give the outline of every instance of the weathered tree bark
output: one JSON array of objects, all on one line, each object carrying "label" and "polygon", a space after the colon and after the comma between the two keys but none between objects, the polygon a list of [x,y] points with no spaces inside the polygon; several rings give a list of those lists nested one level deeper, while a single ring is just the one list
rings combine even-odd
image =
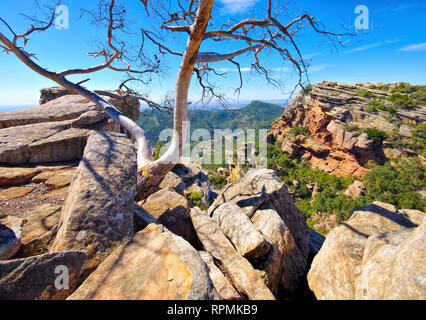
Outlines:
[{"label": "weathered tree bark", "polygon": [[188,90],[201,43],[210,17],[214,0],[201,0],[199,6],[196,18],[193,25],[190,27],[190,31],[185,52],[184,52],[177,78],[174,105],[174,130],[170,148],[158,160],[141,167],[138,171],[138,178],[136,190],[136,200],[139,201],[146,198],[155,191],[158,185],[166,174],[168,173],[179,160],[182,155],[183,146],[186,139],[186,130],[185,123],[187,119]]}]

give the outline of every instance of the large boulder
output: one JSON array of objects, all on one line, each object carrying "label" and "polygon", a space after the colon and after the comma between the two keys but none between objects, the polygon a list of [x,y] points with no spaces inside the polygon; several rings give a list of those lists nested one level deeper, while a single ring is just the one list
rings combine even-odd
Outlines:
[{"label": "large boulder", "polygon": [[[88,137],[92,131],[119,132],[123,131],[119,124],[110,119],[106,113],[98,108],[94,103],[79,95],[71,95],[64,91],[46,93],[46,98],[42,99],[45,103],[37,107],[0,113],[0,163],[15,164],[68,161],[81,159]],[[139,120],[139,103],[137,99],[131,97],[126,100],[105,97],[116,107],[135,121]]]},{"label": "large boulder", "polygon": [[426,261],[426,224],[423,224],[414,230],[391,231],[373,236],[369,237],[366,243],[361,264],[353,271],[357,276],[355,282],[355,300],[425,300],[426,298],[426,266],[424,262]]},{"label": "large boulder", "polygon": [[21,245],[16,257],[26,257],[35,255],[46,252],[50,243],[56,232],[60,220],[61,210],[61,206],[53,204],[47,203],[36,208],[27,214],[25,219],[22,220]]},{"label": "large boulder", "polygon": [[[112,97],[105,96],[104,98],[108,100],[120,111],[135,121],[139,120],[140,114],[140,104],[138,99],[131,97],[125,99],[110,98]],[[49,88],[44,88],[40,90],[41,95],[40,96],[39,104],[44,106],[48,105],[49,101],[55,100],[61,97],[70,95],[74,95],[74,93],[62,87],[51,87]]]},{"label": "large boulder", "polygon": [[347,196],[353,198],[351,199],[356,199],[363,195],[365,188],[365,187],[364,183],[358,180],[355,180],[348,188],[344,193]]},{"label": "large boulder", "polygon": [[221,270],[229,279],[240,294],[245,297],[252,300],[274,300],[275,298],[264,282],[261,277],[261,273],[254,269],[250,262],[239,254],[220,228],[217,222],[210,218],[207,213],[197,207],[193,207],[190,213],[192,222],[197,233],[198,237],[204,248],[213,258]]},{"label": "large boulder", "polygon": [[224,233],[231,241],[239,253],[246,258],[257,258],[267,253],[270,249],[270,245],[256,228],[247,216],[236,204],[230,203],[225,203],[218,206],[212,213],[212,218],[217,222]]},{"label": "large boulder", "polygon": [[85,299],[144,300],[188,300],[221,299],[209,277],[208,268],[196,250],[186,241],[170,232],[162,225],[151,224],[135,235],[133,239],[113,252],[86,280],[69,298],[73,300]]},{"label": "large boulder", "polygon": [[[264,209],[273,210],[281,219],[284,223],[280,223],[272,213],[275,229],[284,232],[278,236],[283,236],[284,246],[279,250],[281,253],[274,252],[274,254],[282,255],[281,265],[278,269],[278,273],[282,271],[280,288],[284,291],[290,294],[295,293],[299,283],[305,275],[308,262],[309,252],[309,232],[304,217],[295,205],[285,185],[277,176],[273,170],[265,169],[253,169],[248,172],[246,176],[224,187],[208,210],[209,214],[212,214],[220,204],[228,202],[238,205],[241,209],[253,222],[253,218],[260,207],[265,205]],[[285,230],[289,231],[294,241],[290,240],[289,234],[286,234]],[[263,232],[260,228],[266,239],[268,231]],[[271,278],[276,279],[276,274]],[[263,222],[263,228],[267,229]],[[276,265],[272,268],[276,271]],[[274,289],[276,284],[271,285]]]},{"label": "large boulder", "polygon": [[131,141],[123,134],[95,132],[90,136],[82,159],[78,167],[69,189],[68,195],[62,208],[60,224],[51,252],[67,250],[85,250],[89,254],[85,269],[90,270],[97,266],[118,246],[130,239],[133,234],[133,227],[134,201],[137,169],[135,149]]},{"label": "large boulder", "polygon": [[224,300],[241,300],[242,298],[235,289],[219,268],[215,264],[212,257],[209,253],[204,251],[200,251],[199,253],[201,257],[207,265],[209,271],[209,275],[216,289],[220,295]]},{"label": "large boulder", "polygon": [[[283,220],[279,215],[275,207],[270,203],[268,203],[263,205],[256,211],[251,220],[254,226],[270,244],[271,248],[268,254],[253,261],[255,268],[264,272],[264,281],[277,298],[280,294],[279,286],[285,269],[290,272],[292,268],[286,260],[288,252],[294,249],[294,239],[289,229]],[[283,290],[288,283],[292,283],[292,279],[289,281],[285,281]]]},{"label": "large boulder", "polygon": [[59,122],[78,118],[85,113],[93,110],[98,117],[97,122],[101,121],[106,118],[105,114],[98,111],[97,107],[92,102],[88,102],[84,97],[76,95],[69,95],[49,102],[41,106],[13,111],[0,113],[0,129],[21,126],[32,124],[51,122]]},{"label": "large boulder", "polygon": [[[55,162],[75,160],[81,158],[88,137],[93,130],[102,131],[109,131],[120,132],[120,126],[108,119],[105,114],[98,111],[87,111],[90,109],[87,105],[83,108],[87,109],[75,118],[67,120],[49,121],[43,118],[39,119],[33,119],[30,121],[40,121],[35,123],[30,123],[7,127],[0,130],[0,163],[17,164],[49,162]],[[81,103],[81,97],[77,96],[71,96],[80,99],[76,101],[66,101],[58,106],[54,105],[45,109],[58,110],[68,110],[68,107],[72,108],[75,104]],[[28,112],[28,117],[33,117],[38,114],[38,110],[26,109],[17,111],[23,114]],[[0,115],[0,119],[6,117],[12,111]],[[59,99],[68,99],[68,95]]]},{"label": "large boulder", "polygon": [[11,216],[7,216],[0,219],[0,260],[6,260],[12,257],[17,253],[20,248],[21,244],[22,224],[22,220],[16,217]]},{"label": "large boulder", "polygon": [[79,283],[83,265],[87,257],[87,253],[79,251],[66,251],[62,252],[49,253],[32,257],[4,261],[0,261],[0,296],[2,299],[19,300],[63,300],[73,292]]},{"label": "large boulder", "polygon": [[[208,177],[202,170],[200,165],[196,164],[177,164],[173,167],[172,172],[183,182],[184,186],[179,183],[176,191],[179,192],[182,190],[183,195],[188,196],[193,193],[198,193],[201,195],[202,203],[204,206],[208,207],[212,200],[212,192],[208,181]],[[175,180],[175,184],[178,182]]]},{"label": "large boulder", "polygon": [[182,237],[192,244],[195,244],[196,236],[189,214],[191,206],[188,200],[183,196],[179,194],[172,189],[167,188],[159,191],[153,194],[144,201],[141,207],[150,214],[157,220],[172,232]]},{"label": "large boulder", "polygon": [[[374,202],[373,204],[357,209],[348,220],[332,230],[327,236],[323,246],[315,257],[308,275],[309,286],[318,299],[359,299],[368,298],[379,299],[398,298],[402,299],[421,296],[420,292],[425,290],[425,278],[424,258],[425,239],[424,226],[419,227],[409,216],[402,211],[398,211],[394,206],[379,202]],[[411,212],[412,216],[417,218],[425,213],[418,212]]]}]

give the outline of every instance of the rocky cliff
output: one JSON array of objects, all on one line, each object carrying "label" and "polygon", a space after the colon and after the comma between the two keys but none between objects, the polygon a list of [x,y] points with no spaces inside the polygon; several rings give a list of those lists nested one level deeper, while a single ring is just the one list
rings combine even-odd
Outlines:
[{"label": "rocky cliff", "polygon": [[357,209],[349,219],[331,231],[318,254],[314,259],[308,275],[309,285],[318,299],[331,300],[337,299],[376,300],[426,300],[426,266],[424,262],[426,258],[426,217],[424,212],[413,210],[397,210],[394,206],[379,202],[375,202],[367,206]]},{"label": "rocky cliff", "polygon": [[298,94],[287,107],[282,116],[272,124],[272,129],[268,137],[270,142],[279,142],[283,151],[293,158],[306,159],[311,167],[339,176],[362,176],[369,171],[366,165],[370,159],[380,164],[390,158],[416,155],[419,151],[414,149],[417,145],[411,146],[407,143],[401,143],[404,137],[411,138],[416,127],[426,120],[426,106],[422,100],[417,100],[404,89],[417,87],[399,83],[389,85],[381,84],[364,84],[358,83],[353,85],[327,81],[323,81],[309,87]]}]

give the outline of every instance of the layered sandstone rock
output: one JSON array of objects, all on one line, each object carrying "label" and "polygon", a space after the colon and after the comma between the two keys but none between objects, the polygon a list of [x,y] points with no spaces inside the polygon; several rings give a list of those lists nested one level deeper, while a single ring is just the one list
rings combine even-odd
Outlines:
[{"label": "layered sandstone rock", "polygon": [[52,247],[51,252],[67,250],[86,250],[89,255],[84,269],[90,270],[100,264],[115,248],[131,238],[133,234],[133,226],[134,202],[136,179],[136,153],[132,143],[124,134],[93,132],[89,138],[84,154],[69,188],[69,192],[62,209],[60,226]]},{"label": "layered sandstone rock", "polygon": [[200,251],[199,253],[202,258],[206,264],[208,268],[210,277],[216,289],[221,297],[225,300],[241,300],[242,298],[235,289],[230,282],[224,275],[221,270],[217,267],[212,258],[210,254],[204,251]]},{"label": "layered sandstone rock", "polygon": [[[408,151],[385,148],[380,141],[371,140],[366,133],[362,133],[362,129],[373,128],[388,132],[399,130],[405,135],[411,134],[409,127],[402,124],[400,128],[388,119],[386,112],[380,110],[375,113],[366,111],[374,96],[386,105],[392,105],[385,99],[392,95],[388,92],[371,89],[370,85],[357,84],[352,85],[327,81],[323,81],[311,86],[310,92],[300,92],[286,108],[282,116],[272,124],[272,129],[268,137],[270,142],[278,141],[281,145],[283,151],[293,158],[302,158],[307,160],[312,168],[317,168],[325,172],[345,177],[350,176],[361,177],[370,171],[364,166],[370,160],[382,163],[388,158],[400,155]],[[401,121],[420,123],[426,120],[426,106],[417,106],[415,111],[409,112],[403,109],[398,110],[395,116]],[[308,129],[309,137],[304,134],[295,135],[292,128],[303,127]],[[359,92],[367,92],[368,97],[363,97]]]},{"label": "layered sandstone rock", "polygon": [[237,252],[232,244],[220,228],[216,221],[210,218],[207,213],[196,207],[191,209],[190,215],[195,229],[197,233],[198,237],[204,248],[214,259],[224,274],[226,274],[238,292],[249,299],[258,300],[274,300],[275,298],[264,282],[261,277],[261,273],[257,272],[250,263]]},{"label": "layered sandstone rock", "polygon": [[357,209],[348,220],[332,230],[327,236],[321,249],[314,259],[308,277],[309,286],[318,299],[424,299],[426,290],[426,269],[424,264],[426,243],[425,220],[425,214],[419,211],[411,212],[412,221],[404,211],[399,211],[393,206],[379,202],[374,202],[373,204]]},{"label": "layered sandstone rock", "polygon": [[150,224],[147,228],[137,233],[131,241],[114,251],[86,280],[68,299],[74,300],[78,299],[151,300],[209,300],[221,299],[208,275],[208,268],[198,253],[190,244],[180,237],[175,235],[160,225]]},{"label": "layered sandstone rock", "polygon": [[[49,101],[38,107],[0,113],[0,163],[11,164],[18,164],[67,161],[81,159],[87,139],[91,132],[98,131],[118,132],[122,131],[120,125],[111,120],[104,111],[99,110],[97,106],[82,96],[74,95],[53,94]],[[135,99],[128,101],[118,99],[106,98],[108,100],[124,113],[136,121],[139,117],[139,102]]]},{"label": "layered sandstone rock", "polygon": [[[309,254],[309,233],[304,217],[295,205],[285,185],[276,175],[273,170],[263,169],[250,170],[250,171],[241,179],[223,188],[218,196],[208,210],[211,215],[220,204],[227,202],[238,205],[245,214],[250,218],[252,222],[257,224],[258,230],[264,235],[265,239],[273,239],[275,249],[272,250],[269,263],[259,263],[259,267],[270,276],[268,282],[275,291],[277,286],[275,279],[279,278],[281,291],[293,295],[306,272],[307,262]],[[276,230],[279,234],[272,234],[270,230]],[[259,217],[263,210],[266,217]],[[270,226],[267,221],[271,222]]]},{"label": "layered sandstone rock", "polygon": [[[140,116],[140,106],[139,102],[136,98],[130,97],[125,100],[116,98],[104,97],[107,99],[120,111],[130,117],[132,120],[137,121]],[[40,90],[40,97],[39,104],[45,106],[49,102],[63,96],[75,94],[62,87],[51,87],[49,88],[44,88]]]},{"label": "layered sandstone rock", "polygon": [[11,216],[7,216],[0,219],[0,260],[6,260],[12,257],[17,253],[20,248],[21,244],[22,220],[18,218]]},{"label": "layered sandstone rock", "polygon": [[35,209],[28,213],[27,218],[23,219],[22,224],[22,233],[21,246],[17,254],[17,257],[27,257],[46,252],[50,241],[55,234],[60,220],[61,206],[47,203]]},{"label": "layered sandstone rock", "polygon": [[207,207],[209,206],[212,201],[211,196],[211,191],[210,186],[208,180],[208,176],[202,170],[201,166],[197,164],[176,164],[172,170],[172,172],[178,176],[185,186],[178,185],[179,187],[177,191],[181,188],[182,191],[185,196],[188,196],[193,193],[200,193],[202,200],[202,204]]},{"label": "layered sandstone rock", "polygon": [[188,200],[183,196],[179,194],[172,189],[166,188],[155,193],[146,199],[141,207],[145,210],[160,223],[167,227],[172,232],[182,237],[190,243],[195,244],[196,236],[189,214],[191,206]]},{"label": "layered sandstone rock", "polygon": [[217,222],[224,233],[231,241],[239,253],[243,256],[249,259],[259,257],[267,253],[270,249],[270,245],[256,228],[247,216],[236,204],[228,203],[224,203],[215,208],[212,214],[212,218]]},{"label": "layered sandstone rock", "polygon": [[83,265],[87,258],[87,253],[79,251],[65,251],[45,254],[26,258],[2,261],[0,261],[0,297],[15,300],[63,300],[73,292],[79,283]]}]

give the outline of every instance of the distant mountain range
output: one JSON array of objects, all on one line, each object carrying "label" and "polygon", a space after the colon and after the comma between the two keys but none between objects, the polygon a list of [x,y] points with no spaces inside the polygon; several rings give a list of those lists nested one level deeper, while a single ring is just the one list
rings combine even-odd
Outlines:
[{"label": "distant mountain range", "polygon": [[[244,107],[236,109],[210,109],[188,110],[188,116],[190,123],[191,132],[200,128],[207,129],[212,135],[215,129],[227,129],[234,130],[239,128],[244,129],[269,129],[273,121],[283,113],[284,107],[280,105],[261,101],[253,101]],[[157,141],[160,133],[164,129],[169,128],[173,128],[173,114],[168,112],[161,112],[157,110],[152,110],[144,109],[138,123],[146,132],[148,137],[151,141]]]},{"label": "distant mountain range", "polygon": [[[239,128],[244,129],[252,128],[253,129],[270,129],[272,122],[282,114],[287,101],[285,100],[273,100],[277,103],[258,101],[247,102],[247,105],[242,105],[243,102],[228,105],[226,109],[222,107],[216,106],[199,107],[196,109],[189,107],[188,115],[192,132],[197,129],[201,128],[206,129],[213,135],[214,129],[229,129],[234,130]],[[158,141],[159,134],[164,129],[169,128],[173,128],[173,114],[170,112],[148,109],[141,107],[141,116],[138,123],[146,132],[149,139],[154,142]],[[0,106],[0,112],[6,112],[35,107],[35,105],[17,105],[13,106]]]}]

